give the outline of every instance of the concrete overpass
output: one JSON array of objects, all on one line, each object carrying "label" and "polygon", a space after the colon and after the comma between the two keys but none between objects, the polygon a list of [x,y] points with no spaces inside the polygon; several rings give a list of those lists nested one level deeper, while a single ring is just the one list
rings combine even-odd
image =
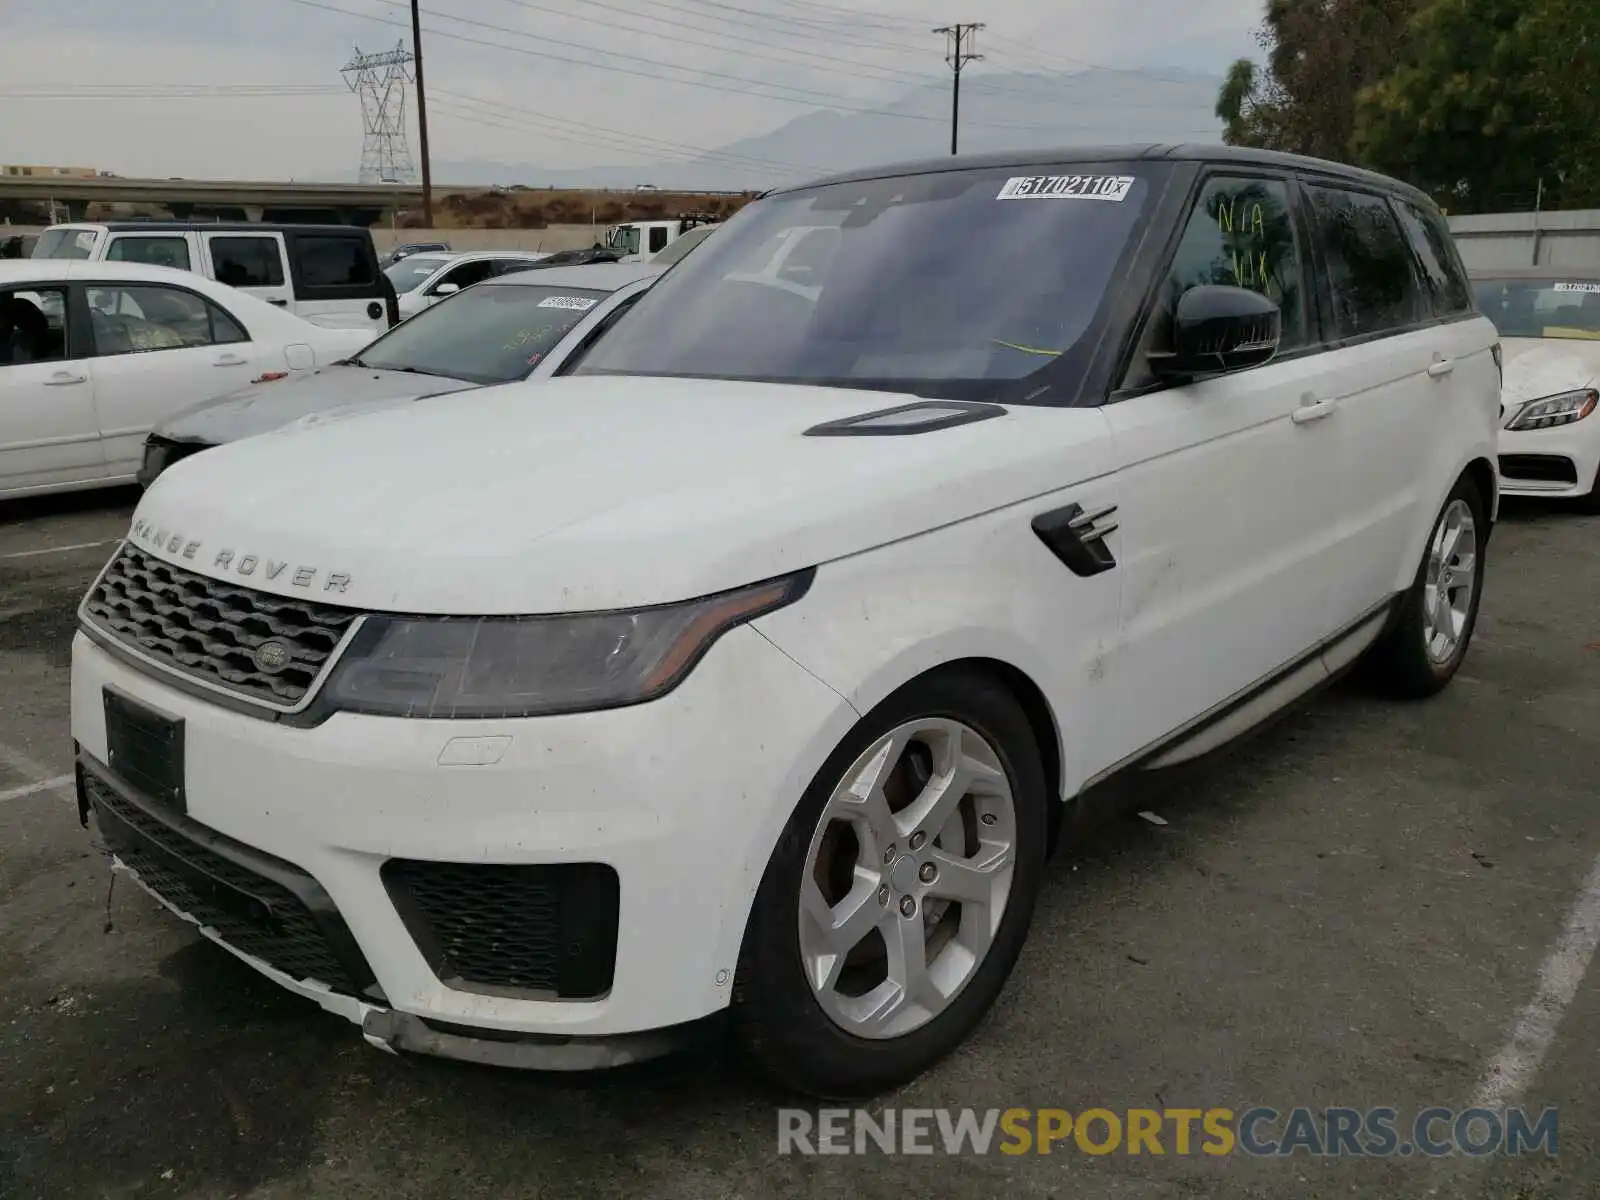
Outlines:
[{"label": "concrete overpass", "polygon": [[321,222],[371,226],[399,209],[421,207],[421,188],[417,185],[387,184],[292,183],[175,179],[162,180],[112,177],[0,176],[0,202],[17,201],[48,205],[52,200],[72,220],[84,220],[89,203],[132,203],[164,205],[176,219],[262,220],[276,223]]}]

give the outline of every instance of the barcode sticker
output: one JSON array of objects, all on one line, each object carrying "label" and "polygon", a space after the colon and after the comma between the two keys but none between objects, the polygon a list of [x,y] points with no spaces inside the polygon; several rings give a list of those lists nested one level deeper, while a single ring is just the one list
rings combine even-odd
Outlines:
[{"label": "barcode sticker", "polygon": [[549,296],[539,302],[538,307],[543,308],[555,308],[579,311],[584,311],[594,306],[597,302],[596,298],[573,296]]},{"label": "barcode sticker", "polygon": [[1085,175],[1014,177],[1007,180],[996,198],[1002,200],[1077,198],[1121,202],[1127,197],[1135,179],[1129,176]]}]

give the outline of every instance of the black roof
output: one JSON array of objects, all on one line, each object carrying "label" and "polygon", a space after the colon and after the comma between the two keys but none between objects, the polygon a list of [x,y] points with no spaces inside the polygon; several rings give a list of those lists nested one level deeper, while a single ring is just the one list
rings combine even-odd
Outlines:
[{"label": "black roof", "polygon": [[1575,281],[1600,281],[1600,266],[1566,266],[1542,265],[1536,266],[1493,268],[1469,268],[1469,277],[1476,279]]},{"label": "black roof", "polygon": [[90,225],[103,227],[114,232],[252,232],[256,233],[301,232],[316,234],[351,234],[370,237],[370,231],[363,227],[343,224],[304,224],[294,223],[190,221],[172,220],[166,221],[150,220],[146,221],[131,221],[69,222],[75,226]]},{"label": "black roof", "polygon": [[998,168],[1029,168],[1078,163],[1150,160],[1231,163],[1268,167],[1339,178],[1402,192],[1432,204],[1422,192],[1394,178],[1333,161],[1295,154],[1224,145],[1174,144],[1153,143],[1081,146],[918,159],[843,172],[806,183],[771,189],[770,196],[828,184],[855,182],[900,176]]}]

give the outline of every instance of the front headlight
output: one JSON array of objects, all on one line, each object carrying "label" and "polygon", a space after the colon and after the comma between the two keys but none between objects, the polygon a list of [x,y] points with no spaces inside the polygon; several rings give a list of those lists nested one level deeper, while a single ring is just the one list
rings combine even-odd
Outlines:
[{"label": "front headlight", "polygon": [[1594,411],[1600,398],[1600,393],[1593,389],[1580,389],[1539,399],[1525,405],[1507,427],[1508,430],[1517,431],[1540,429],[1569,424],[1585,418]]},{"label": "front headlight", "polygon": [[369,617],[325,686],[324,701],[337,711],[416,718],[510,718],[597,710],[653,700],[675,687],[721,634],[737,625],[799,599],[814,574],[810,571],[691,601],[634,610],[522,617]]}]

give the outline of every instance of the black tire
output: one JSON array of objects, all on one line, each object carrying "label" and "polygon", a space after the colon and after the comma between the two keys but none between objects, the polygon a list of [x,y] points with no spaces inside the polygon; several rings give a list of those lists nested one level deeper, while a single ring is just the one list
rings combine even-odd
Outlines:
[{"label": "black tire", "polygon": [[[1402,698],[1423,698],[1437,694],[1450,683],[1469,649],[1483,595],[1489,525],[1485,501],[1474,482],[1466,475],[1459,479],[1434,519],[1412,585],[1401,599],[1398,618],[1370,654],[1368,676],[1386,691]],[[1475,556],[1476,584],[1459,641],[1449,659],[1436,662],[1428,652],[1424,630],[1425,588],[1431,543],[1444,515],[1456,500],[1464,501],[1472,512],[1475,530]]]},{"label": "black tire", "polygon": [[[824,764],[785,827],[760,883],[745,934],[733,992],[729,1027],[744,1065],[782,1088],[824,1099],[861,1099],[909,1082],[959,1046],[989,1011],[1013,969],[1027,935],[1045,869],[1049,796],[1040,750],[1027,717],[1013,694],[994,678],[979,671],[958,668],[934,672],[903,687],[862,718]],[[942,1013],[902,1037],[883,1040],[859,1038],[837,1025],[819,1005],[803,972],[799,932],[799,887],[813,833],[839,778],[874,741],[900,724],[921,717],[947,717],[968,724],[995,747],[1012,787],[1016,816],[1016,862],[1006,909],[983,964]]]}]

